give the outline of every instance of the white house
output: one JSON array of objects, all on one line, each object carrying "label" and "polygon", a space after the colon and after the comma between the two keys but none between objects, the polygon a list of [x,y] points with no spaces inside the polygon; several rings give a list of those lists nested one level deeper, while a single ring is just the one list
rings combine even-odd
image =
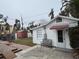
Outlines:
[{"label": "white house", "polygon": [[79,22],[78,24],[79,19],[74,18],[70,17],[60,16],[58,16],[56,17],[46,24],[35,28],[33,28],[33,43],[40,44],[42,43],[40,42],[42,42],[44,38],[44,34],[46,33],[47,35],[47,39],[51,39],[52,41],[52,46],[63,48],[72,49],[70,45],[70,42],[68,32],[68,28],[78,26]]}]

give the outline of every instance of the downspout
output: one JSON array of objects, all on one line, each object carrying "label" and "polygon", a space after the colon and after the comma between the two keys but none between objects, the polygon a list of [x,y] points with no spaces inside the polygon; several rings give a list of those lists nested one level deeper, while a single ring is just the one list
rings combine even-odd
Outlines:
[{"label": "downspout", "polygon": [[46,30],[46,26],[44,26],[44,40],[47,40],[47,35]]}]

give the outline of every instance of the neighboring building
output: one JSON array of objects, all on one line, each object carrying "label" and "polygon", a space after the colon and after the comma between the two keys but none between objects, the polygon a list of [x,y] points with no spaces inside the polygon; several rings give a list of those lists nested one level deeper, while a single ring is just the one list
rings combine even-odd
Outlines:
[{"label": "neighboring building", "polygon": [[31,36],[32,38],[32,33],[28,30],[27,34],[29,39]]},{"label": "neighboring building", "polygon": [[20,31],[17,31],[17,38],[28,38],[28,34],[27,31],[22,30],[18,30]]},{"label": "neighboring building", "polygon": [[[63,48],[72,49],[70,45],[70,42],[68,32],[68,28],[78,26],[78,23],[79,19],[74,18],[70,17],[60,16],[58,16],[56,17],[46,24],[32,29],[33,31],[33,43],[40,44],[42,43],[40,42],[42,42],[44,38],[44,34],[47,33],[47,39],[51,39],[52,41],[52,46]],[[45,28],[46,28],[46,29],[45,30]]]}]

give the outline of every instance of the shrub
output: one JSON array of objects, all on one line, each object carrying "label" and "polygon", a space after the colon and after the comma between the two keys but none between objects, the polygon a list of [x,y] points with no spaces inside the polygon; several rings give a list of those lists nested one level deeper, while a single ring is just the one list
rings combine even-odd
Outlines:
[{"label": "shrub", "polygon": [[79,27],[71,27],[73,28],[69,28],[69,33],[70,43],[71,47],[75,49],[75,48],[79,48]]}]

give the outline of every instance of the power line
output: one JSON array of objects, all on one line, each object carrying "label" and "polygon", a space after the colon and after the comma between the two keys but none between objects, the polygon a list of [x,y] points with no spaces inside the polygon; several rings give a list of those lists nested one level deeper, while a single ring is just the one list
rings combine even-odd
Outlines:
[{"label": "power line", "polygon": [[25,18],[28,19],[26,18],[31,18],[41,16],[46,14],[50,12],[47,12],[49,11],[42,13],[32,16]]},{"label": "power line", "polygon": [[[40,16],[47,14],[47,16],[50,10],[47,11],[42,13],[40,13],[36,15],[25,18],[26,19],[34,18]],[[17,18],[13,18],[7,17],[10,19],[15,20]],[[25,20],[24,24],[26,22]],[[22,18],[23,20],[23,17]]]}]

